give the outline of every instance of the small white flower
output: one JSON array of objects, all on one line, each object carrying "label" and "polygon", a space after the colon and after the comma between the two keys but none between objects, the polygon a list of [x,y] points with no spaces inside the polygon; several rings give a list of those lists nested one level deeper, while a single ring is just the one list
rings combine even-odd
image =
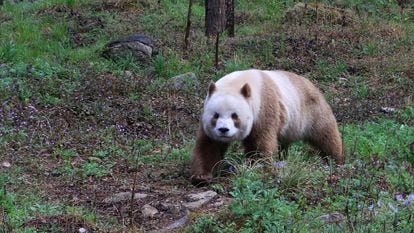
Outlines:
[{"label": "small white flower", "polygon": [[374,208],[374,204],[372,204],[368,206],[368,209],[371,213]]},{"label": "small white flower", "polygon": [[414,203],[414,194],[409,194],[402,204],[405,206],[407,206],[411,204],[412,203]]},{"label": "small white flower", "polygon": [[403,206],[408,207],[406,206],[410,205],[410,201],[408,200],[404,200],[402,204]]},{"label": "small white flower", "polygon": [[286,166],[287,162],[285,161],[281,161],[279,162],[275,162],[274,165],[276,168],[280,169]]},{"label": "small white flower", "polygon": [[381,200],[378,200],[377,203],[378,208],[381,208],[382,207],[382,203]]},{"label": "small white flower", "polygon": [[401,194],[396,194],[395,197],[396,200],[400,202],[404,201],[403,195]]},{"label": "small white flower", "polygon": [[410,194],[407,196],[407,200],[411,202],[412,201],[414,201],[414,193]]},{"label": "small white flower", "polygon": [[388,203],[388,207],[395,213],[398,213],[398,208],[393,206],[391,203]]}]

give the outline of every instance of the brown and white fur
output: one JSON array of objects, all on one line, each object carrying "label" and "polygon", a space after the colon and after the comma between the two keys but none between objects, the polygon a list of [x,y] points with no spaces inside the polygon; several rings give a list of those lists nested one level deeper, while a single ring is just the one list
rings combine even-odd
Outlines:
[{"label": "brown and white fur", "polygon": [[271,71],[247,70],[230,73],[216,82],[210,84],[207,96],[204,103],[204,108],[195,146],[192,153],[191,164],[191,180],[194,185],[208,182],[212,177],[212,171],[215,165],[222,159],[231,141],[240,140],[243,144],[246,155],[258,153],[269,156],[278,151],[279,142],[282,148],[287,148],[293,141],[304,140],[319,149],[324,156],[331,156],[339,165],[344,162],[342,143],[335,118],[330,107],[319,90],[308,80],[295,74],[283,71]]}]

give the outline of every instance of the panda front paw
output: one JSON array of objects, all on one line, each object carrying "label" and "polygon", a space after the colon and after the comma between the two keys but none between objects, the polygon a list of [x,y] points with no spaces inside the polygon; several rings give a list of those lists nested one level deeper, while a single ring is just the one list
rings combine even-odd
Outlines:
[{"label": "panda front paw", "polygon": [[206,174],[208,175],[192,175],[191,178],[191,182],[194,186],[199,187],[205,186],[209,184],[210,183],[212,179],[212,175],[210,174]]}]

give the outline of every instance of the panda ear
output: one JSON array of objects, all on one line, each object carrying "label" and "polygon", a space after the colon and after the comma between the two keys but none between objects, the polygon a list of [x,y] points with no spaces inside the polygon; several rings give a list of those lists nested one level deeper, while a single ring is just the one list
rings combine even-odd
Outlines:
[{"label": "panda ear", "polygon": [[208,90],[208,96],[211,96],[215,91],[216,90],[216,86],[214,82],[212,81],[211,80]]},{"label": "panda ear", "polygon": [[251,95],[251,90],[250,86],[246,83],[241,89],[241,93],[245,98],[249,98]]}]

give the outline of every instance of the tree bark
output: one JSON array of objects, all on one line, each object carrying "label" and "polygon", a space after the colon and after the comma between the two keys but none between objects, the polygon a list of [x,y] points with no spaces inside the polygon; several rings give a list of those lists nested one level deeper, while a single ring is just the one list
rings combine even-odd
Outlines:
[{"label": "tree bark", "polygon": [[192,9],[192,5],[193,1],[191,0],[189,0],[189,5],[188,9],[187,22],[185,34],[184,43],[183,47],[184,51],[187,51],[188,47],[188,39],[190,31],[191,25],[191,19]]},{"label": "tree bark", "polygon": [[233,37],[235,36],[235,28],[234,15],[234,0],[226,0],[226,28],[228,36]]},{"label": "tree bark", "polygon": [[219,50],[219,39],[220,33],[217,33],[216,35],[215,50],[215,60],[214,65],[215,63],[215,68],[218,69],[219,63],[219,56],[218,58]]},{"label": "tree bark", "polygon": [[205,0],[205,8],[206,12],[205,17],[206,36],[215,36],[219,33],[223,31],[225,27],[225,20],[226,22],[225,13],[225,0]]},{"label": "tree bark", "polygon": [[211,37],[215,36],[215,59],[214,63],[216,68],[218,68],[219,62],[219,37],[221,32],[225,29],[226,25],[226,9],[225,0],[205,0],[205,6],[206,12],[205,16],[206,36]]}]

